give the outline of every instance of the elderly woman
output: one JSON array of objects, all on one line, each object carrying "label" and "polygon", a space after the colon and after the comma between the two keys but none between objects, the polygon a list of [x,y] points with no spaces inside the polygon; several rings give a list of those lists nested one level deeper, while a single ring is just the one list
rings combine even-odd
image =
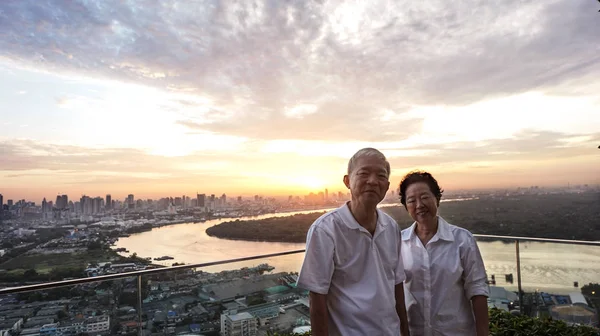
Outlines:
[{"label": "elderly woman", "polygon": [[402,243],[401,254],[403,258],[406,277],[405,284],[405,299],[411,336],[487,336],[489,332],[489,324],[487,300],[489,288],[486,282],[487,278],[483,261],[475,239],[469,231],[450,224],[437,214],[443,191],[433,176],[426,172],[411,172],[404,177],[400,184],[400,194],[401,202],[415,221],[412,226],[402,231]]}]

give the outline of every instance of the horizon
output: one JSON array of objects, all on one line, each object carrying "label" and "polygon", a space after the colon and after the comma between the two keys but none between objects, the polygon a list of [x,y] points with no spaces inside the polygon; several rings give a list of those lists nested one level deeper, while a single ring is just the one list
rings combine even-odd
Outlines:
[{"label": "horizon", "polygon": [[386,155],[392,167],[391,190],[396,188],[402,175],[417,168],[431,172],[446,190],[486,190],[533,186],[600,185],[600,96],[600,58],[594,44],[598,15],[592,3],[585,0],[493,3],[475,0],[452,4],[439,0],[423,4],[406,1],[340,5],[329,2],[233,4],[218,0],[209,5],[178,1],[143,6],[135,2],[108,1],[79,3],[26,1],[0,3],[0,29],[0,193],[14,200],[51,198],[58,194],[96,196],[138,194],[145,199],[169,195],[195,195],[195,191],[233,195],[303,195],[320,190],[347,191],[342,182],[348,159],[361,147],[376,147]]},{"label": "horizon", "polygon": [[[111,193],[96,194],[90,193],[82,193],[74,195],[58,193],[56,195],[37,197],[13,197],[9,194],[4,193],[0,189],[0,195],[2,195],[5,205],[7,200],[11,200],[17,202],[24,199],[27,201],[33,202],[37,205],[41,203],[44,198],[49,202],[54,202],[57,196],[67,195],[70,201],[77,202],[81,196],[87,196],[92,198],[99,197],[104,198],[110,195],[113,201],[126,201],[129,194],[133,194],[136,200],[151,200],[156,201],[162,198],[173,198],[185,196],[195,200],[197,193],[176,193],[168,195],[162,194],[137,194],[134,192],[122,195]],[[563,185],[551,185],[543,186],[539,185],[523,186],[496,187],[490,188],[489,187],[462,189],[449,189],[445,188],[441,185],[444,193],[443,200],[448,194],[453,195],[459,193],[467,193],[471,192],[475,193],[526,190],[550,190],[554,191],[559,190],[565,191],[571,188],[580,188],[585,187],[593,189],[600,188],[600,184],[585,183],[577,184],[569,184]],[[347,189],[326,189],[312,190],[302,193],[283,193],[279,194],[249,193],[245,194],[241,193],[213,192],[197,192],[208,196],[214,194],[216,198],[225,194],[229,200],[237,199],[237,197],[241,197],[246,200],[255,196],[266,198],[273,198],[277,199],[281,198],[306,196],[310,194],[316,194],[328,190],[330,195],[337,194],[341,192],[345,195],[351,191]],[[399,186],[399,182],[396,186],[391,185],[386,195],[392,193],[396,195],[396,190]]]}]

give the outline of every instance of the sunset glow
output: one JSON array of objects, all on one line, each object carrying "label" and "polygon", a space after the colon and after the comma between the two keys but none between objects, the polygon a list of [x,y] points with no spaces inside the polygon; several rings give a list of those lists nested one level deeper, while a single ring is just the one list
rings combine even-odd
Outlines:
[{"label": "sunset glow", "polygon": [[448,1],[377,1],[369,5],[328,2],[216,2],[211,6],[185,0],[168,5],[115,1],[53,3],[30,0],[0,3],[0,191],[6,198],[39,200],[58,193],[126,196],[129,192],[148,198],[199,192],[234,195],[294,195],[325,190],[346,192],[342,181],[348,158],[357,150],[368,145],[382,150],[392,163],[392,188],[406,171],[419,168],[433,171],[447,189],[600,183],[600,95],[600,61],[596,45],[598,13],[586,0],[494,3],[470,0],[448,5]]}]

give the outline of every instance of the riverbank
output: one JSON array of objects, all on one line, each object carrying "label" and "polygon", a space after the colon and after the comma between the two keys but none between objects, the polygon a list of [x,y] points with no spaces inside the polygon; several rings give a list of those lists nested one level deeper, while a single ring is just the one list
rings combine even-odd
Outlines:
[{"label": "riverbank", "polygon": [[304,243],[308,229],[313,222],[326,212],[316,212],[307,214],[297,214],[292,216],[271,218],[259,220],[250,220],[242,221],[238,220],[225,222],[211,227],[206,230],[207,235],[223,239],[236,240],[271,242]]},{"label": "riverbank", "polygon": [[[592,193],[583,194],[531,195],[522,195],[518,197],[492,197],[467,200],[459,202],[445,202],[440,205],[439,214],[452,224],[462,227],[473,233],[495,235],[596,241],[600,241],[600,207],[596,205],[598,194]],[[315,212],[309,214],[272,218],[229,221],[207,228],[207,234],[213,237],[238,240],[301,243],[305,242],[307,232],[310,225],[324,212]],[[389,215],[404,229],[412,225],[413,221],[403,207],[396,205],[380,206],[381,210]],[[578,225],[568,225],[568,231],[564,226],[569,223],[574,223]],[[493,239],[482,239],[482,241],[496,241]]]}]

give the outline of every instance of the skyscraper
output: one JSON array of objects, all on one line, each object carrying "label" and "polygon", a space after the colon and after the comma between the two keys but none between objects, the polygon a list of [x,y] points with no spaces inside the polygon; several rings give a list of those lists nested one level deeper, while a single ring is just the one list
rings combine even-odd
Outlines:
[{"label": "skyscraper", "polygon": [[110,210],[112,207],[112,199],[111,194],[107,194],[105,198],[105,208],[106,210]]},{"label": "skyscraper", "polygon": [[128,208],[131,209],[135,208],[134,197],[134,195],[133,194],[129,194],[127,198],[127,200]]},{"label": "skyscraper", "polygon": [[42,202],[42,213],[44,213],[48,212],[48,204],[46,200],[46,198],[44,198]]},{"label": "skyscraper", "polygon": [[197,206],[201,208],[203,208],[207,205],[205,203],[206,199],[206,195],[204,194],[197,194]]},{"label": "skyscraper", "polygon": [[104,201],[101,197],[97,197],[93,199],[92,212],[94,214],[100,213],[102,209],[103,204],[101,203]]},{"label": "skyscraper", "polygon": [[66,195],[58,195],[56,199],[55,205],[57,209],[61,210],[63,209],[67,209],[68,207],[68,196]]},{"label": "skyscraper", "polygon": [[3,212],[3,196],[4,195],[0,194],[0,214],[4,213]]}]

